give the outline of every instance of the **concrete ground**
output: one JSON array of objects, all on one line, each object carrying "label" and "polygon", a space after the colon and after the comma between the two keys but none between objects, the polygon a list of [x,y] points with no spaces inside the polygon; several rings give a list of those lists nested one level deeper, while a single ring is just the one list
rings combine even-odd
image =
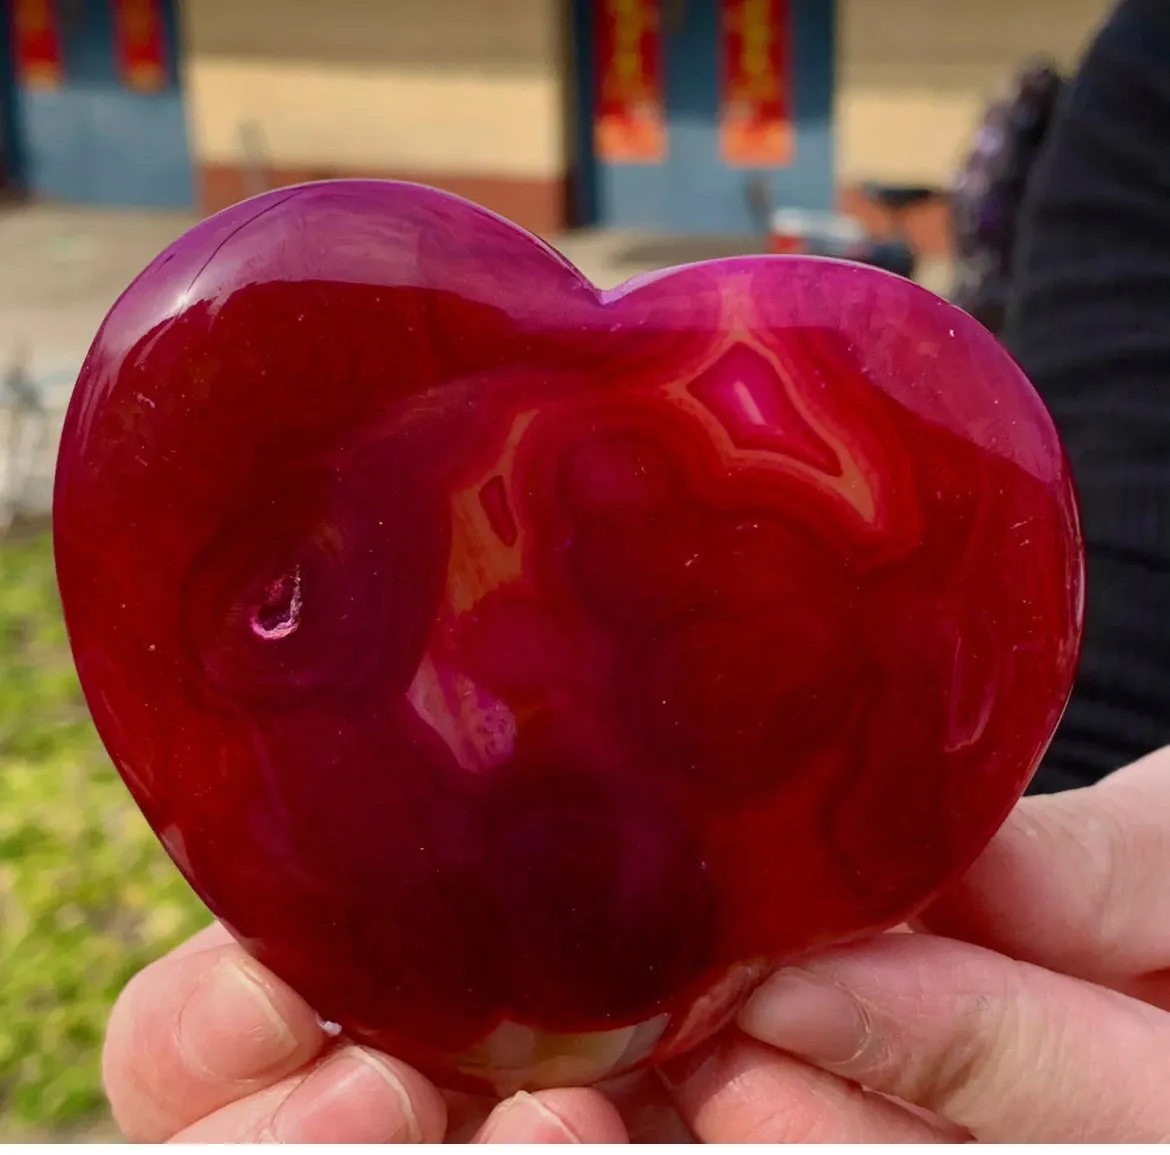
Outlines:
[{"label": "concrete ground", "polygon": [[0,211],[0,371],[15,357],[27,356],[35,377],[42,380],[79,365],[104,315],[119,293],[152,257],[195,222],[195,216],[174,213],[100,212],[23,205]]},{"label": "concrete ground", "polygon": [[[18,363],[43,392],[53,415],[47,425],[16,427],[0,407],[0,532],[4,526],[5,509],[18,504],[22,513],[38,514],[47,510],[59,419],[75,374],[106,311],[134,276],[161,250],[198,219],[192,214],[103,211],[32,205],[0,208],[0,380]],[[600,230],[582,230],[552,240],[594,283],[607,288],[637,273],[665,265],[759,250],[753,240],[670,239]],[[921,280],[937,291],[944,291],[950,274],[946,262],[933,262],[923,268]]]}]

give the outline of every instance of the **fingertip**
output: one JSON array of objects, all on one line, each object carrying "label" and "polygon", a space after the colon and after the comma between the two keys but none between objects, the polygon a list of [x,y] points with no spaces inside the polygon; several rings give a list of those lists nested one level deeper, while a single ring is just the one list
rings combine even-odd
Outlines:
[{"label": "fingertip", "polygon": [[401,1061],[374,1051],[363,1049],[367,1059],[383,1068],[391,1082],[399,1085],[409,1110],[413,1116],[412,1141],[425,1144],[443,1143],[448,1125],[448,1111],[446,1101],[436,1086],[416,1069]]},{"label": "fingertip", "polygon": [[441,1143],[447,1126],[447,1106],[437,1089],[417,1071],[396,1059],[356,1046],[346,1046],[329,1056],[293,1091],[275,1112],[266,1135],[281,1143],[310,1144],[329,1142],[362,1143]]},{"label": "fingertip", "polygon": [[564,1088],[535,1092],[534,1097],[544,1108],[563,1120],[581,1143],[628,1143],[626,1128],[618,1108],[603,1093],[591,1088]]},{"label": "fingertip", "polygon": [[299,1071],[273,1086],[241,1098],[200,1119],[174,1137],[174,1143],[201,1144],[217,1143],[358,1144],[440,1143],[445,1139],[447,1109],[441,1093],[417,1070],[391,1057],[358,1046],[346,1045],[334,1049],[308,1071]]},{"label": "fingertip", "polygon": [[322,1048],[325,1037],[316,1014],[294,990],[249,957],[230,950],[222,954],[189,995],[178,1011],[176,1037],[181,1060],[188,1071],[209,1082],[246,1083],[276,1072],[279,1076],[306,1063]]},{"label": "fingertip", "polygon": [[213,926],[135,976],[120,995],[110,1016],[102,1055],[103,1079],[115,1119],[128,1137],[137,1141],[161,1141],[201,1117],[302,1067],[324,1048],[326,1038],[314,1012],[288,985],[245,954],[221,929]]},{"label": "fingertip", "polygon": [[501,1103],[494,1109],[475,1139],[477,1143],[627,1143],[629,1138],[617,1108],[598,1092],[588,1088],[564,1088],[530,1093],[521,1091]]},{"label": "fingertip", "polygon": [[864,1051],[870,1036],[870,1024],[861,1004],[846,988],[797,967],[787,967],[775,972],[755,991],[738,1014],[737,1025],[745,1035],[769,1046],[810,1060],[820,1065],[847,1064]]}]

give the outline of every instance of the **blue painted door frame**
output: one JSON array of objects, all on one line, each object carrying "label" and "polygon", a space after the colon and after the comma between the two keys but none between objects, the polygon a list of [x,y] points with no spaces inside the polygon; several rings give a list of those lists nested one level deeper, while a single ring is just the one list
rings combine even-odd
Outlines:
[{"label": "blue painted door frame", "polygon": [[124,86],[118,73],[112,0],[72,0],[60,6],[63,80],[56,90],[16,88],[16,134],[21,144],[22,181],[34,196],[67,202],[135,207],[185,208],[194,204],[194,178],[188,148],[186,122],[178,76],[179,33],[176,0],[160,0],[171,83],[159,92],[138,92]]},{"label": "blue painted door frame", "polygon": [[578,79],[577,202],[583,222],[609,226],[650,228],[682,234],[748,234],[758,228],[747,192],[749,180],[762,177],[770,185],[773,205],[826,211],[834,206],[836,195],[833,155],[833,96],[835,84],[835,0],[789,0],[792,44],[792,88],[796,136],[793,160],[781,168],[754,171],[730,167],[720,158],[718,136],[719,68],[719,0],[686,0],[678,28],[664,34],[664,66],[669,137],[668,158],[664,164],[635,165],[606,163],[592,154],[592,137],[596,0],[576,0],[574,30],[575,68]]}]

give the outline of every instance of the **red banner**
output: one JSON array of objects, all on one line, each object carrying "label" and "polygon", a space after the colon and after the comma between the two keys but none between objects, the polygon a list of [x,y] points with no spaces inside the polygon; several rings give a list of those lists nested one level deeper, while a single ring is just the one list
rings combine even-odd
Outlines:
[{"label": "red banner", "polygon": [[733,166],[774,167],[792,161],[794,138],[792,119],[790,46],[792,19],[788,0],[722,0],[722,91],[720,125],[720,147],[724,160]]},{"label": "red banner", "polygon": [[597,60],[594,147],[599,160],[621,163],[661,163],[667,156],[667,133],[663,84],[660,0],[597,0],[596,55]]},{"label": "red banner", "polygon": [[12,11],[16,69],[19,82],[22,86],[33,88],[56,88],[62,81],[62,56],[60,32],[55,0],[14,0]]},{"label": "red banner", "polygon": [[114,0],[115,37],[120,75],[125,86],[140,91],[157,91],[166,87],[169,82],[165,33],[162,10],[158,0]]}]

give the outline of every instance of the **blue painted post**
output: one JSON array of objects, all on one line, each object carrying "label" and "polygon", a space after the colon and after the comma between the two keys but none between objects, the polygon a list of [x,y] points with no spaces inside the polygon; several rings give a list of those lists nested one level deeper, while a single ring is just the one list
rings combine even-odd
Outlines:
[{"label": "blue painted post", "polygon": [[570,172],[572,182],[571,205],[573,226],[589,226],[598,223],[603,215],[599,201],[598,168],[592,141],[592,129],[594,113],[594,80],[596,64],[594,46],[596,6],[593,0],[572,0],[572,19],[570,29],[571,64],[575,88],[572,162]]},{"label": "blue painted post", "polygon": [[834,166],[835,0],[788,0],[791,27],[791,87],[795,125],[795,153],[789,165],[755,171],[729,166],[720,155],[718,133],[720,90],[720,0],[675,0],[678,23],[664,29],[664,68],[669,129],[668,158],[661,164],[613,164],[592,155],[594,13],[601,0],[577,0],[575,32],[579,92],[578,148],[585,161],[577,168],[592,211],[590,220],[603,225],[693,235],[744,235],[759,231],[758,205],[754,210],[748,184],[765,189],[773,206],[830,212],[835,206],[836,188]]}]

